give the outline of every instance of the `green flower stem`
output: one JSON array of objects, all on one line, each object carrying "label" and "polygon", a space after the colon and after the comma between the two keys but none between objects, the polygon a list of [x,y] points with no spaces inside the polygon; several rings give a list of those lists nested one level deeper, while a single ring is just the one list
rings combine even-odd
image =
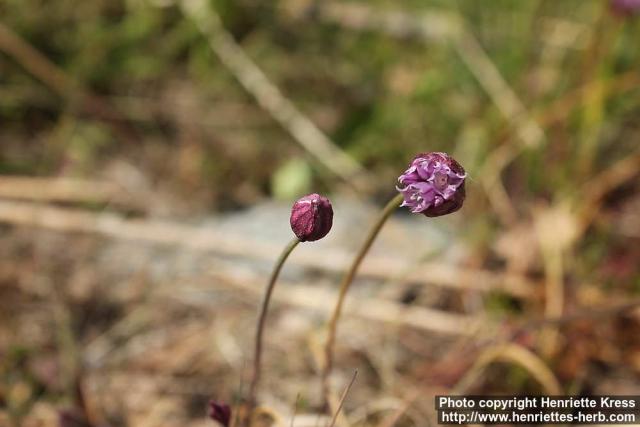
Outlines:
[{"label": "green flower stem", "polygon": [[349,269],[341,282],[338,299],[332,316],[328,325],[328,334],[324,349],[325,363],[321,375],[322,394],[326,405],[330,405],[330,388],[329,379],[333,366],[333,357],[338,323],[342,310],[346,295],[360,265],[378,234],[382,227],[393,211],[395,211],[403,200],[402,194],[398,194],[391,200],[386,205],[369,231],[367,236],[364,242],[360,248]]},{"label": "green flower stem", "polygon": [[266,321],[266,317],[271,296],[280,272],[286,260],[300,242],[299,238],[294,238],[284,249],[280,255],[271,274],[262,303],[258,320],[255,341],[255,350],[253,362],[253,372],[248,395],[248,402],[251,410],[255,407],[256,401],[256,395],[261,373],[261,363],[263,336]]}]

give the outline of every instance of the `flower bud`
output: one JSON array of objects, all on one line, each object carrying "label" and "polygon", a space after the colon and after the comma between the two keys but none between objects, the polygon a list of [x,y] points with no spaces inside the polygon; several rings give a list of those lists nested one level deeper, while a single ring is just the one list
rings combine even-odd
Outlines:
[{"label": "flower bud", "polygon": [[329,199],[318,194],[314,193],[305,196],[296,201],[293,206],[291,212],[290,223],[292,230],[300,241],[315,241],[320,239],[328,234],[332,226],[333,214],[333,210]]},{"label": "flower bud", "polygon": [[231,419],[231,410],[230,406],[224,403],[211,400],[209,403],[209,416],[212,420],[216,421],[221,425],[225,427],[229,427]]},{"label": "flower bud", "polygon": [[409,167],[398,179],[399,184],[396,188],[403,196],[404,200],[401,206],[408,206],[412,213],[421,213],[429,217],[435,217],[445,215],[459,210],[462,206],[465,196],[465,184],[466,173],[462,166],[446,153],[438,152],[431,152],[418,154],[411,163]]}]

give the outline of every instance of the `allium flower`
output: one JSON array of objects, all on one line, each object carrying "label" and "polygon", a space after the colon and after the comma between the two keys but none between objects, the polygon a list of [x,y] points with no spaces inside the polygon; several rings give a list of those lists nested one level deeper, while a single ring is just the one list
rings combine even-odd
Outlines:
[{"label": "allium flower", "polygon": [[446,153],[436,152],[418,154],[414,159],[409,167],[398,179],[399,184],[396,188],[403,196],[404,200],[401,206],[408,206],[412,213],[422,213],[429,217],[436,217],[454,212],[461,208],[465,197],[465,188],[464,183],[467,175],[462,166]]},{"label": "allium flower", "polygon": [[612,11],[617,14],[621,15],[626,16],[634,15],[640,13],[640,0],[610,0],[609,4]]},{"label": "allium flower", "polygon": [[291,212],[290,223],[292,230],[300,241],[315,241],[320,239],[327,235],[331,229],[333,217],[333,210],[329,199],[318,194],[314,193],[305,196],[296,201],[293,206]]},{"label": "allium flower", "polygon": [[224,403],[211,400],[209,403],[209,412],[208,414],[211,419],[218,422],[221,425],[225,427],[229,427],[231,418],[231,410],[230,406]]}]

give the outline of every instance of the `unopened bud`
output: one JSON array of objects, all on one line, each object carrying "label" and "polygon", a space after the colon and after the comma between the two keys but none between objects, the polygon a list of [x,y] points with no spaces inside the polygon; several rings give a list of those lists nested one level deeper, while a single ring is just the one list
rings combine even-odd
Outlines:
[{"label": "unopened bud", "polygon": [[294,203],[291,213],[290,222],[292,230],[300,241],[316,241],[326,236],[331,229],[333,218],[333,210],[329,199],[318,194],[314,193],[303,197]]},{"label": "unopened bud", "polygon": [[224,403],[213,400],[209,401],[209,412],[208,414],[211,419],[218,422],[221,425],[225,427],[229,427],[231,419],[231,410],[230,406]]}]

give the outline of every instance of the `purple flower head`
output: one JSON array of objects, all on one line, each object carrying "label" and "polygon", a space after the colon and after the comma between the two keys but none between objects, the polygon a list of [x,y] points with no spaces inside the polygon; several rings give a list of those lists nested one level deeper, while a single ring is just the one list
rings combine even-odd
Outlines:
[{"label": "purple flower head", "polygon": [[621,16],[629,16],[634,15],[640,13],[640,0],[610,0],[609,4],[612,12]]},{"label": "purple flower head", "polygon": [[213,400],[209,401],[209,412],[208,414],[211,419],[218,422],[221,425],[225,427],[229,427],[231,418],[231,410],[230,406],[224,403]]},{"label": "purple flower head", "polygon": [[300,241],[316,241],[326,236],[332,228],[333,210],[329,199],[318,194],[314,193],[305,196],[296,201],[293,206],[291,212],[290,223],[292,230]]},{"label": "purple flower head", "polygon": [[466,173],[462,166],[446,153],[438,152],[422,153],[414,158],[409,167],[398,179],[399,184],[396,188],[403,196],[404,200],[401,206],[408,206],[412,213],[421,213],[429,217],[435,217],[445,215],[456,211],[461,208],[465,197],[465,184]]}]

